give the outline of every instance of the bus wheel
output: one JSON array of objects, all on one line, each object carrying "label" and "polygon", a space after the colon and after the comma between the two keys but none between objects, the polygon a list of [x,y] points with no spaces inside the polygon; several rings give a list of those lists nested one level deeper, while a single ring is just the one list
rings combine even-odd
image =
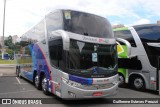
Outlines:
[{"label": "bus wheel", "polygon": [[42,82],[41,83],[43,92],[45,95],[49,95],[49,92],[47,88],[47,80],[44,74],[42,77]]},{"label": "bus wheel", "polygon": [[138,76],[139,77],[135,77],[132,82],[132,87],[137,90],[142,91],[145,89],[145,83],[142,77]]},{"label": "bus wheel", "polygon": [[18,72],[18,67],[16,67],[16,74],[18,78],[18,74],[19,70]]},{"label": "bus wheel", "polygon": [[119,74],[119,85],[118,86],[123,88],[124,87],[126,86],[125,81],[125,79],[123,75],[121,74]]},{"label": "bus wheel", "polygon": [[17,77],[22,78],[21,73],[20,75],[20,70],[19,66],[16,70],[17,74]]},{"label": "bus wheel", "polygon": [[16,76],[19,77],[19,69],[20,68],[16,67]]},{"label": "bus wheel", "polygon": [[40,80],[38,75],[36,74],[34,77],[34,82],[35,86],[39,91],[41,89],[41,85]]}]

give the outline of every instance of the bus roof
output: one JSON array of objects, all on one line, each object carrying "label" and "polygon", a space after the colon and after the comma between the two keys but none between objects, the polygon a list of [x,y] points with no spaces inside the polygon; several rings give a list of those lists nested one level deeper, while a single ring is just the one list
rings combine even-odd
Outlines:
[{"label": "bus roof", "polygon": [[[159,26],[160,28],[160,25],[158,24],[140,24],[142,25],[137,25],[131,26],[137,29],[138,29],[141,28],[139,29],[146,27],[158,26],[157,27]],[[120,28],[116,28],[112,30],[114,31],[119,31],[124,30],[128,30],[128,27],[124,27]]]},{"label": "bus roof", "polygon": [[118,31],[123,30],[128,30],[128,27],[124,27],[120,28],[116,28],[112,30],[114,31]]},{"label": "bus roof", "polygon": [[141,28],[139,29],[146,27],[150,27],[157,26],[158,27],[159,26],[160,28],[160,25],[158,24],[143,24],[142,25],[138,25],[132,26],[137,29]]}]

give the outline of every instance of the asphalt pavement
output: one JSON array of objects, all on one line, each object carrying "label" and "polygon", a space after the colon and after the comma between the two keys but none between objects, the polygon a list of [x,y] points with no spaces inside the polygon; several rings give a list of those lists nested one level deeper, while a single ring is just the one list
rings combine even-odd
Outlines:
[{"label": "asphalt pavement", "polygon": [[[48,96],[44,95],[42,91],[35,88],[33,84],[26,80],[22,78],[22,79],[16,77],[15,72],[15,67],[7,68],[0,68],[0,98],[40,98],[49,98],[52,102],[53,100],[54,104],[33,105],[29,105],[30,107],[34,106],[41,107],[79,107],[98,107],[115,107],[119,106],[126,107],[130,106],[131,107],[138,107],[136,106],[143,107],[151,107],[149,106],[155,107],[159,107],[160,105],[160,104],[120,104],[108,104],[109,100],[104,98],[102,99],[94,99],[84,100],[74,101],[76,100],[70,101],[65,101],[59,98],[52,94]],[[155,93],[150,91],[142,92],[136,91],[132,89],[126,88],[119,88],[119,90],[116,96],[109,97],[112,98],[160,98],[160,96]],[[16,107],[23,106],[21,105],[0,105],[0,107],[5,107],[7,106]],[[22,105],[25,106],[29,106],[27,105]],[[73,104],[71,103],[74,102]]]}]

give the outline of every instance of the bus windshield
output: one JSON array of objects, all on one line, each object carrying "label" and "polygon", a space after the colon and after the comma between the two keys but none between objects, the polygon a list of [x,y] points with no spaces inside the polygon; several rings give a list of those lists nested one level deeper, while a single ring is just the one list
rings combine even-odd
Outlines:
[{"label": "bus windshield", "polygon": [[80,76],[89,78],[96,77],[105,77],[113,75],[115,75],[117,71],[117,58],[116,45],[109,45],[97,44],[81,42],[82,41],[71,40],[70,49],[68,53],[67,62],[67,69],[69,73],[76,75],[80,75]]},{"label": "bus windshield", "polygon": [[66,10],[62,12],[64,13],[63,14],[64,30],[67,31],[83,35],[95,37],[108,38],[113,38],[113,34],[111,26],[109,22],[105,18],[98,16],[86,13],[76,11],[72,11]]}]

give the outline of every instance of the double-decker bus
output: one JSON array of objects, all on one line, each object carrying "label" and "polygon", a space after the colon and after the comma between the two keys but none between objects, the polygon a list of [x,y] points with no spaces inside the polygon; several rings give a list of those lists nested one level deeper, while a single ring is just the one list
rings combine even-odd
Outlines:
[{"label": "double-decker bus", "polygon": [[[120,43],[118,46],[118,53],[119,61],[118,59],[119,64],[118,65],[119,69],[118,70],[119,74],[120,86],[124,87],[126,83],[128,83],[134,88],[137,90],[142,90],[147,89],[154,90],[158,91],[159,89],[160,84],[159,81],[159,72],[160,50],[160,25],[156,24],[145,24],[143,25],[137,25],[129,27],[120,28],[114,29],[114,34],[116,38],[121,38],[126,40],[130,46],[124,45],[126,44]],[[130,50],[130,55],[128,56],[126,52],[128,52],[126,51]]]},{"label": "double-decker bus", "polygon": [[116,41],[114,38],[112,29],[110,24],[105,18],[95,15],[83,12],[76,11],[70,10],[56,10],[46,15],[44,19],[21,37],[21,44],[23,47],[21,50],[21,57],[17,61],[18,63],[16,68],[18,76],[25,78],[29,80],[34,83],[37,89],[42,89],[45,94],[52,93],[62,98],[93,98],[104,97],[114,95],[117,93],[118,84],[117,61]]}]

